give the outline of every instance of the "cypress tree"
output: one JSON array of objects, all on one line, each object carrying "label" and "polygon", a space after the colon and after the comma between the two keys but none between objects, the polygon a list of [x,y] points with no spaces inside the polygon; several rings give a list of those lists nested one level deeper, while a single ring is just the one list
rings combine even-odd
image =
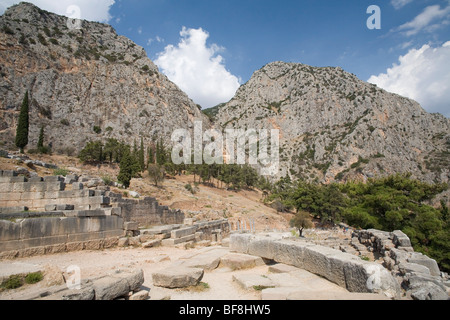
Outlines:
[{"label": "cypress tree", "polygon": [[141,143],[139,153],[139,164],[142,172],[143,171],[145,170],[145,154],[143,138],[141,136]]},{"label": "cypress tree", "polygon": [[128,189],[130,185],[132,177],[133,177],[133,160],[129,150],[125,150],[120,163],[120,171],[118,177],[118,181],[122,183],[125,188]]},{"label": "cypress tree", "polygon": [[20,111],[20,112],[17,129],[16,134],[15,145],[19,148],[21,153],[25,152],[24,151],[25,146],[26,147],[28,143],[29,125],[29,106],[28,91],[27,91],[24,97]]},{"label": "cypress tree", "polygon": [[155,152],[153,146],[150,146],[148,150],[148,164],[155,164],[155,154],[154,154]]},{"label": "cypress tree", "polygon": [[37,148],[40,153],[46,153],[47,151],[45,147],[44,146],[44,126],[42,126],[40,130],[39,138],[38,141]]}]

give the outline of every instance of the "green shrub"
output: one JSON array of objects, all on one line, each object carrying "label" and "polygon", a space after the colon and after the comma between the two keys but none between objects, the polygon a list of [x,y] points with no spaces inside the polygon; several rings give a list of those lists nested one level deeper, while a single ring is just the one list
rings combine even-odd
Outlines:
[{"label": "green shrub", "polygon": [[38,34],[38,39],[41,44],[45,46],[48,46],[48,44],[45,38],[42,34]]},{"label": "green shrub", "polygon": [[100,134],[102,131],[100,127],[98,126],[94,126],[93,130],[96,134]]},{"label": "green shrub", "polygon": [[53,174],[56,176],[64,176],[64,177],[68,175],[69,173],[70,172],[66,169],[62,168],[58,168],[53,171]]},{"label": "green shrub", "polygon": [[21,287],[23,284],[23,280],[21,276],[17,275],[11,275],[10,277],[1,284],[1,287],[5,289],[15,289]]},{"label": "green shrub", "polygon": [[29,273],[25,278],[25,282],[28,284],[34,284],[39,282],[43,280],[43,274],[40,272]]}]

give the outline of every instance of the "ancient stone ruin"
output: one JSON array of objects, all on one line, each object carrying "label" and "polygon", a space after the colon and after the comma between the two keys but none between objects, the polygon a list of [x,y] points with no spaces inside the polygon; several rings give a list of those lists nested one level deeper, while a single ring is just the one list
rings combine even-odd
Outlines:
[{"label": "ancient stone ruin", "polygon": [[82,178],[75,175],[62,176],[32,177],[19,176],[16,171],[0,170],[0,258],[10,258],[83,250],[95,250],[128,245],[149,247],[161,245],[169,245],[190,244],[203,241],[217,241],[230,231],[227,220],[196,222],[188,218],[184,226],[184,213],[178,210],[172,210],[165,206],[159,205],[156,199],[148,197],[141,199],[129,199],[109,191],[109,188],[101,185],[96,178]]},{"label": "ancient stone ruin", "polygon": [[[184,288],[198,285],[206,272],[210,272],[223,267],[233,271],[269,266],[269,271],[266,275],[256,274],[236,274],[231,278],[245,290],[261,290],[261,299],[307,299],[311,293],[316,297],[343,299],[393,299],[448,300],[449,275],[441,272],[435,260],[414,251],[408,237],[400,231],[388,232],[373,230],[350,231],[343,237],[328,236],[324,240],[313,237],[307,232],[305,238],[294,237],[289,233],[256,234],[243,231],[232,232],[228,219],[212,221],[197,221],[192,218],[186,219],[183,212],[159,205],[155,198],[126,198],[121,194],[114,193],[97,178],[73,175],[40,177],[21,175],[16,171],[0,170],[0,260],[73,251],[106,249],[116,247],[150,248],[164,246],[186,249],[199,246],[206,247],[188,258],[174,262],[151,275],[153,286],[169,289]],[[72,290],[65,285],[29,294],[26,299],[88,300],[133,299],[149,299],[148,290],[142,290],[143,278],[142,270],[118,270],[112,273],[83,281],[81,290]],[[327,288],[324,280],[336,286],[326,294],[316,287]]]},{"label": "ancient stone ruin", "polygon": [[[409,298],[420,300],[448,300],[448,275],[441,273],[435,260],[413,250],[409,239],[402,231],[387,232],[376,230],[362,230],[353,233],[351,243],[357,245],[365,253],[372,252],[377,257],[376,261],[368,261],[358,254],[345,252],[341,249],[333,248],[342,246],[342,241],[335,239],[331,239],[326,242],[327,246],[315,244],[307,239],[297,238],[278,238],[268,234],[266,236],[246,234],[231,234],[230,249],[233,251],[258,257],[303,269],[327,279],[352,292],[382,294],[392,299]],[[299,289],[291,288],[285,295],[292,294]],[[269,288],[264,290],[266,294],[270,295],[273,290]]]}]

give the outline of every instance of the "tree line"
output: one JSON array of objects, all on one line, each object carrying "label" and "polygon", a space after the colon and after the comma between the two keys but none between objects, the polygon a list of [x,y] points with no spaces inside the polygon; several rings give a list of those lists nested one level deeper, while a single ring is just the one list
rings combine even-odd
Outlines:
[{"label": "tree line", "polygon": [[421,252],[435,259],[443,270],[450,271],[450,213],[445,201],[440,201],[440,205],[436,208],[428,204],[433,199],[440,193],[448,189],[448,184],[430,184],[411,178],[411,174],[399,174],[386,177],[370,179],[366,182],[349,181],[345,183],[320,184],[301,181],[294,182],[288,177],[284,177],[271,186],[269,194],[265,199],[266,203],[275,204],[278,211],[291,210],[297,212],[293,224],[302,227],[307,225],[306,214],[332,224],[343,222],[356,228],[368,229],[373,228],[388,231],[401,230],[410,238],[415,251]]}]

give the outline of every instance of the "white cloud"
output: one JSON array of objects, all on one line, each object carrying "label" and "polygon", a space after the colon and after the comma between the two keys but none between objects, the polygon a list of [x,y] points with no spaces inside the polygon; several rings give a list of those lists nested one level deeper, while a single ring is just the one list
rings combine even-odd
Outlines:
[{"label": "white cloud", "polygon": [[164,39],[158,36],[157,35],[155,39],[151,38],[150,37],[147,41],[147,46],[149,46],[155,41],[159,43],[165,42],[164,41]]},{"label": "white cloud", "polygon": [[[51,0],[26,0],[26,1],[34,4],[44,10],[52,12],[61,15],[73,17],[73,12],[68,11],[69,7],[76,6],[80,8],[80,18],[91,21],[108,22],[112,18],[109,12],[110,8],[115,2],[115,0],[57,0],[59,1]],[[0,15],[9,7],[22,1],[20,0],[1,0],[0,5]]]},{"label": "white cloud", "polygon": [[[397,30],[404,32],[407,36],[411,36],[416,34],[423,30],[430,32],[434,31],[442,25],[448,24],[450,19],[450,4],[446,8],[442,8],[438,5],[433,5],[425,8],[424,11],[417,16],[411,21],[404,24],[400,26]],[[441,20],[437,23],[433,23],[437,20]]]},{"label": "white cloud", "polygon": [[393,5],[396,10],[403,8],[404,6],[412,2],[414,0],[391,0],[391,4]]},{"label": "white cloud", "polygon": [[222,56],[217,54],[224,49],[213,43],[210,47],[206,44],[209,34],[201,28],[197,29],[187,29],[183,27],[180,33],[181,39],[177,46],[172,45],[168,45],[163,52],[159,53],[155,63],[169,79],[175,83],[193,99],[198,104],[205,108],[212,107],[220,103],[229,101],[234,95],[236,91],[240,86],[239,79],[226,70]]},{"label": "white cloud", "polygon": [[386,73],[370,77],[369,82],[375,84],[384,89],[418,101],[428,112],[438,112],[450,118],[450,40],[441,46],[434,48],[429,45],[424,45],[419,49],[412,49],[405,55],[399,57],[399,63],[388,69]]}]

